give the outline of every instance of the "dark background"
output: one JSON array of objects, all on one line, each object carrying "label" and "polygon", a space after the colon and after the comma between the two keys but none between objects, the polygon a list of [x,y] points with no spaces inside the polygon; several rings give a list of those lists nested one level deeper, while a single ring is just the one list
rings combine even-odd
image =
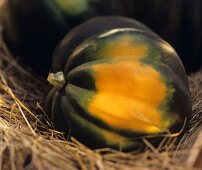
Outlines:
[{"label": "dark background", "polygon": [[201,32],[202,28],[202,0],[89,0],[89,4],[88,8],[84,13],[75,16],[64,13],[50,0],[7,0],[6,8],[0,12],[4,14],[2,18],[5,29],[3,33],[4,39],[15,56],[16,55],[21,56],[24,62],[33,68],[38,74],[47,75],[50,70],[51,60],[54,50],[57,45],[68,32],[73,28],[88,19],[97,16],[119,15],[133,18],[145,24],[167,41],[175,48],[183,63],[187,72],[190,73],[199,70],[202,64],[201,56],[202,48],[202,36]]}]

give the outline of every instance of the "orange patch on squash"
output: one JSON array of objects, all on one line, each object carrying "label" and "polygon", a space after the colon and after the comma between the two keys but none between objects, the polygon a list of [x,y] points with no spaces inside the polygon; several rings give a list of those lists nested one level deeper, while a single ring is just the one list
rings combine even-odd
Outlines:
[{"label": "orange patch on squash", "polygon": [[155,69],[148,65],[143,65],[138,62],[138,60],[132,60],[128,61],[119,61],[114,63],[106,64],[100,64],[93,67],[93,69],[95,72],[95,80],[96,84],[97,92],[93,100],[89,103],[88,110],[96,117],[100,119],[112,127],[139,132],[154,133],[163,132],[167,130],[170,125],[171,120],[162,120],[162,114],[158,109],[160,105],[164,100],[166,96],[166,86],[162,80],[161,81],[160,75]]},{"label": "orange patch on squash", "polygon": [[134,37],[132,37],[128,35],[123,35],[125,36],[119,37],[117,38],[112,41],[108,42],[103,51],[102,50],[103,55],[102,53],[103,56],[108,56],[108,57],[117,59],[122,58],[126,58],[130,57],[137,58],[145,57],[147,54],[147,47],[146,45],[134,43]]}]

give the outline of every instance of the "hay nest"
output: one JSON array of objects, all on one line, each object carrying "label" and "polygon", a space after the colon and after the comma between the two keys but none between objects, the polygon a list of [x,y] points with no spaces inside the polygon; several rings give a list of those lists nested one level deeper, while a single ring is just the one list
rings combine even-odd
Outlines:
[{"label": "hay nest", "polygon": [[2,41],[0,41],[0,169],[7,170],[11,169],[16,170],[27,169],[31,170],[54,169],[81,169],[85,170],[92,169],[96,169],[100,170],[105,169],[137,169],[154,170],[185,169],[200,169],[202,166],[200,160],[200,150],[202,147],[202,135],[200,135],[200,125],[202,121],[202,71],[198,71],[197,73],[190,75],[189,79],[193,108],[191,123],[186,132],[182,137],[178,147],[174,145],[176,139],[166,137],[159,148],[154,148],[145,138],[143,140],[147,146],[146,152],[140,153],[135,152],[129,153],[125,153],[106,148],[107,149],[93,150],[89,149],[73,138],[68,141],[64,138],[62,133],[55,131],[51,122],[48,118],[44,110],[44,100],[48,90],[49,85],[45,80],[36,76],[18,63],[17,58],[13,58],[9,53]]}]

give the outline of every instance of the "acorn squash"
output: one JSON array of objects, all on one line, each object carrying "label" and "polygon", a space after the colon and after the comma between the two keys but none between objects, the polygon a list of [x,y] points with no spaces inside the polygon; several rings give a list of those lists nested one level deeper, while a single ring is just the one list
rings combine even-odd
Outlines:
[{"label": "acorn squash", "polygon": [[46,104],[48,113],[52,118],[56,129],[68,133],[72,135],[88,146],[93,148],[110,147],[116,149],[126,150],[143,147],[143,143],[139,141],[135,140],[135,138],[150,136],[156,137],[160,134],[177,134],[189,120],[191,109],[190,95],[185,70],[178,56],[173,48],[166,42],[144,25],[134,20],[120,17],[101,17],[92,19],[77,27],[65,36],[55,52],[52,67],[52,73],[48,80],[56,86],[49,93]]}]

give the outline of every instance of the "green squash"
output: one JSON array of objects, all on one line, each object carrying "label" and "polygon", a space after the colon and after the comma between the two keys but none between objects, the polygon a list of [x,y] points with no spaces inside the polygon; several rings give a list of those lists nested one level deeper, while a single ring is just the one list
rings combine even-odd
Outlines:
[{"label": "green squash", "polygon": [[72,30],[62,41],[55,52],[52,69],[53,73],[49,79],[55,86],[50,92],[47,98],[47,111],[52,118],[56,129],[71,134],[89,147],[95,148],[110,147],[115,149],[126,150],[144,147],[143,143],[134,139],[140,137],[153,136],[155,140],[159,134],[178,134],[189,119],[191,111],[191,106],[189,89],[185,72],[182,64],[174,49],[166,42],[144,25],[134,20],[118,17],[100,17],[88,21]]}]

